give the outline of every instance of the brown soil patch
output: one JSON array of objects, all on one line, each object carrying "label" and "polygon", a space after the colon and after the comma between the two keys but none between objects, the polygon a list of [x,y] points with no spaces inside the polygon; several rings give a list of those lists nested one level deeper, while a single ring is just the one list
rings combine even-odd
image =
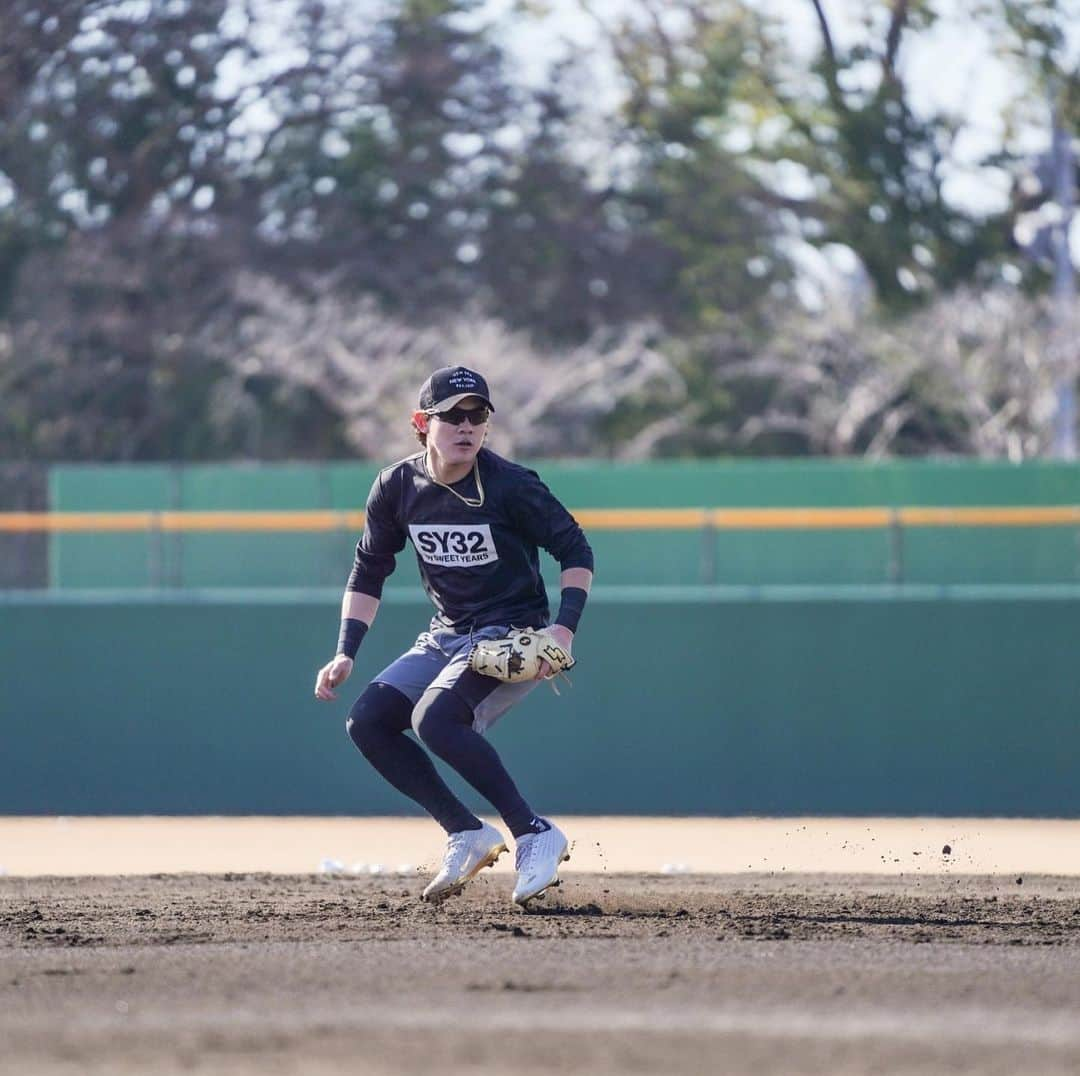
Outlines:
[{"label": "brown soil patch", "polygon": [[509,904],[512,878],[486,871],[460,897],[434,909],[418,901],[424,878],[244,874],[0,879],[0,1073],[211,1071],[217,1073],[547,1073],[553,1068],[592,1072],[995,1073],[1080,1072],[1080,879],[1045,877],[888,877],[821,875],[573,875],[526,914]]}]

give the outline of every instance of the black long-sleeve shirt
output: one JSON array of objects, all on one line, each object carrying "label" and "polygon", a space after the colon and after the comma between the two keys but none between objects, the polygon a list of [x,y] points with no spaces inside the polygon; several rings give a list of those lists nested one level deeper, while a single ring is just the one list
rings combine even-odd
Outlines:
[{"label": "black long-sleeve shirt", "polygon": [[[422,582],[443,624],[460,632],[491,625],[540,626],[548,622],[549,606],[539,567],[538,547],[546,549],[564,570],[577,567],[593,570],[593,553],[580,527],[536,473],[482,448],[477,459],[485,503],[473,507],[429,477],[422,452],[392,465],[378,474],[367,500],[365,530],[358,544],[347,589],[380,598],[384,581],[395,569],[396,556],[410,539],[415,547]],[[473,501],[480,497],[472,472],[451,488]]]}]

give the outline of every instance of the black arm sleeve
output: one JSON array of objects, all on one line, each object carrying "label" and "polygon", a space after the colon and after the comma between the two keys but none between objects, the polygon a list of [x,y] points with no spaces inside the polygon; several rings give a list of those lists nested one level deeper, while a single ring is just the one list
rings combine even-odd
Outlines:
[{"label": "black arm sleeve", "polygon": [[526,470],[522,481],[515,493],[515,518],[517,525],[525,536],[552,555],[559,563],[562,570],[578,567],[592,571],[594,567],[593,552],[581,528],[571,514],[551,492],[535,472]]},{"label": "black arm sleeve", "polygon": [[374,482],[367,501],[364,532],[357,545],[353,567],[347,582],[347,589],[381,599],[384,581],[393,572],[396,565],[396,555],[404,548],[406,537],[404,529],[398,521],[382,473]]}]

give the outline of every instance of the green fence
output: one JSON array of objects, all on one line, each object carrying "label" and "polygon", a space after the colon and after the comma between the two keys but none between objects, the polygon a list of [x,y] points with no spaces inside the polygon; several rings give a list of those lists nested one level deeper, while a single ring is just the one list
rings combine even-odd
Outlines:
[{"label": "green fence", "polygon": [[[595,530],[588,534],[597,554],[598,578],[608,584],[865,584],[901,581],[916,583],[1070,583],[1080,581],[1080,534],[1075,526],[994,528],[906,528],[901,536],[884,529],[815,531]],[[1080,503],[1080,465],[920,461],[876,463],[807,460],[789,461],[540,464],[538,468],[556,493],[571,509],[652,507],[1037,506]],[[347,574],[357,534],[348,530],[326,533],[165,533],[151,531],[133,534],[56,534],[50,543],[50,585],[61,588],[111,587],[340,586]],[[335,463],[322,465],[58,466],[50,474],[50,505],[55,511],[361,509],[376,469],[374,464]],[[406,549],[389,587],[415,587],[418,582],[413,556]],[[555,567],[546,561],[546,578],[555,579]]]},{"label": "green fence", "polygon": [[[561,698],[542,686],[490,734],[537,808],[553,812],[737,814],[899,814],[1077,816],[1080,812],[1077,640],[1080,635],[1080,587],[847,589],[600,588],[586,613],[576,647],[581,665]],[[336,639],[338,593],[177,593],[173,596],[0,594],[0,813],[407,813],[410,805],[374,775],[343,733],[346,708],[367,677],[409,644],[429,614],[425,599],[411,591],[391,592],[363,649],[356,679],[336,705],[312,699],[313,677]]]}]

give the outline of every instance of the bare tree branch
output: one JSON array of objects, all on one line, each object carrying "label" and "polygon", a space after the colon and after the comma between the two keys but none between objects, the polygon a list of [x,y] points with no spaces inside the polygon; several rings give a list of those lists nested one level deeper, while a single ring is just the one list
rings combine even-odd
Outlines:
[{"label": "bare tree branch", "polygon": [[681,66],[676,56],[674,47],[668,34],[664,28],[659,5],[652,0],[641,0],[643,6],[652,25],[655,41],[664,59],[665,69],[665,82],[669,85],[677,79]]},{"label": "bare tree branch", "polygon": [[[265,276],[246,272],[236,280],[237,295],[248,313],[238,327],[227,312],[206,330],[206,343],[217,352],[233,351],[236,375],[217,399],[221,422],[248,422],[243,383],[253,373],[270,375],[324,396],[345,418],[348,439],[357,454],[371,459],[409,452],[416,444],[408,424],[417,386],[436,367],[459,363],[481,369],[500,402],[492,434],[495,447],[512,455],[543,456],[585,455],[598,452],[597,425],[625,399],[651,389],[677,401],[686,397],[686,386],[671,361],[650,345],[656,327],[642,324],[563,350],[543,350],[496,319],[472,310],[424,325],[411,324],[380,311],[373,301],[358,302],[351,296],[314,282],[307,297]],[[619,445],[619,455],[648,451],[648,435],[639,444]]]},{"label": "bare tree branch", "polygon": [[829,22],[823,7],[822,0],[810,0],[815,10],[821,33],[824,57],[824,72],[830,100],[838,111],[847,111],[843,100],[838,81],[838,60],[830,28]]},{"label": "bare tree branch", "polygon": [[887,33],[885,50],[883,58],[883,76],[889,82],[895,81],[895,62],[903,31],[907,21],[909,10],[909,0],[894,0],[889,28]]},{"label": "bare tree branch", "polygon": [[[727,365],[717,379],[727,383],[749,378],[769,387],[769,402],[741,426],[736,440],[744,445],[774,434],[802,436],[807,451],[878,456],[901,450],[964,452],[987,458],[1021,459],[1045,453],[1051,444],[1057,357],[1051,345],[1050,321],[1044,304],[1006,288],[979,292],[961,291],[898,323],[853,322],[843,309],[830,310],[812,320],[797,318],[778,327],[771,347],[751,361]],[[1080,376],[1080,360],[1073,354],[1069,369],[1073,377]]]}]

